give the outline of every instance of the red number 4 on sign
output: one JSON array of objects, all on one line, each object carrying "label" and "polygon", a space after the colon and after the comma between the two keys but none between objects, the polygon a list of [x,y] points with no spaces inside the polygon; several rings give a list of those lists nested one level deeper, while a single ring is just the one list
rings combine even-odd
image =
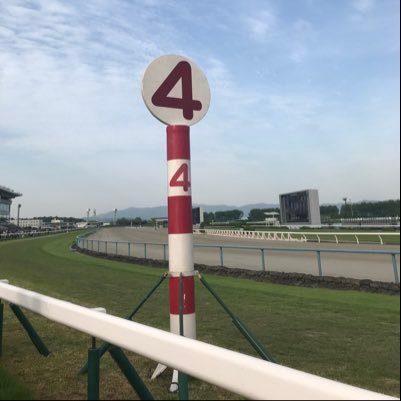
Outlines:
[{"label": "red number 4 on sign", "polygon": [[189,192],[188,191],[191,185],[189,179],[189,173],[188,164],[183,163],[179,168],[170,181],[170,186],[173,187],[182,187],[185,192]]},{"label": "red number 4 on sign", "polygon": [[[157,90],[152,97],[152,102],[155,106],[178,109],[182,109],[184,118],[188,120],[192,120],[194,116],[194,111],[198,111],[202,110],[202,102],[193,99],[192,78],[192,74],[191,65],[185,61],[180,61]],[[182,85],[182,98],[176,98],[168,96],[170,93],[180,80]]]}]

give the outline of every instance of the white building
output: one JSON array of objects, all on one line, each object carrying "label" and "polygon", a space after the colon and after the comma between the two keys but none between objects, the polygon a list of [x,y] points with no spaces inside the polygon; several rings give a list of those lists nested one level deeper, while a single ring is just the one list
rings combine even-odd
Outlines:
[{"label": "white building", "polygon": [[279,219],[280,213],[276,212],[265,212],[265,221],[266,225],[271,226],[278,226],[280,225],[280,221]]},{"label": "white building", "polygon": [[[19,227],[21,228],[25,228],[40,229],[42,228],[44,224],[42,220],[38,219],[20,219],[19,223]],[[11,222],[12,223],[15,225],[17,225],[17,221],[16,219],[12,219]]]}]

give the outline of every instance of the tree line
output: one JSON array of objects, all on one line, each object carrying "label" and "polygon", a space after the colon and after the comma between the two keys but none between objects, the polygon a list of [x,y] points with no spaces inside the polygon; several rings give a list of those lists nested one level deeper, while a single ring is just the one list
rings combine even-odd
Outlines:
[{"label": "tree line", "polygon": [[[377,217],[393,217],[400,216],[400,200],[387,200],[389,201],[373,202],[348,203],[339,207],[336,205],[328,205],[320,206],[321,217],[323,222],[338,220],[342,218]],[[264,221],[266,217],[265,213],[269,213],[273,212],[280,213],[280,208],[270,208],[262,209],[257,208],[250,210],[249,215],[244,218],[244,212],[238,209],[234,209],[225,211],[207,212],[204,213],[204,224],[234,222],[242,219],[252,222]],[[139,226],[154,225],[154,220],[145,220],[138,217],[133,219],[127,218],[121,218],[116,221],[116,225],[121,226]]]},{"label": "tree line", "polygon": [[[389,201],[349,203],[345,204],[340,207],[336,205],[330,205],[320,206],[322,221],[335,220],[343,218],[392,217],[400,216],[400,200],[387,200]],[[232,209],[234,210],[212,212],[204,213],[204,220],[206,224],[222,222],[231,222],[243,219],[244,213],[238,209]],[[264,221],[266,217],[265,213],[273,212],[280,213],[280,208],[273,208],[261,209],[255,208],[250,211],[246,219],[251,222]]]}]

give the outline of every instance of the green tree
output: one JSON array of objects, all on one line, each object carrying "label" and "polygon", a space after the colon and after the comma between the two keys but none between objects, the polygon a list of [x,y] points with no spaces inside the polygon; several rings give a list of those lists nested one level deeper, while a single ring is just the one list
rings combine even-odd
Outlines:
[{"label": "green tree", "polygon": [[320,206],[320,210],[322,222],[329,222],[329,221],[338,219],[340,214],[340,211],[336,205],[329,205],[325,206]]},{"label": "green tree", "polygon": [[269,212],[273,212],[280,213],[280,209],[278,208],[269,208],[265,209],[253,209],[249,212],[248,219],[250,221],[264,221],[266,217],[265,214],[265,213]]},{"label": "green tree", "polygon": [[236,209],[233,210],[223,211],[217,211],[215,214],[215,221],[218,222],[226,222],[238,220],[242,218],[244,213],[240,210]]}]

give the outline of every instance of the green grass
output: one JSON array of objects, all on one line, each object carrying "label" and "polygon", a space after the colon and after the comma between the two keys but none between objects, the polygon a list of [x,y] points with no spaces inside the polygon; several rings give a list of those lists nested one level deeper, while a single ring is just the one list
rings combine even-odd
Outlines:
[{"label": "green grass", "polygon": [[[291,287],[209,275],[207,280],[237,315],[241,317],[258,338],[283,365],[365,388],[400,397],[400,308],[399,297],[353,292]],[[93,258],[69,251],[68,247],[75,234],[70,234],[43,238],[0,243],[0,278],[8,278],[12,284],[90,307],[103,306],[111,314],[124,316],[137,304],[165,270]],[[46,320],[29,312],[27,314],[53,354],[46,359],[38,355],[8,307],[5,312],[3,356],[0,361],[0,366],[26,386],[36,399],[84,399],[86,395],[86,377],[78,376],[77,372],[85,360],[89,341],[87,336]],[[253,351],[232,325],[229,319],[202,286],[197,282],[197,305],[198,339],[252,355]],[[134,394],[109,357],[102,360],[101,383],[101,397],[105,399],[132,399]],[[166,282],[136,317],[136,321],[167,330],[169,325],[169,312]],[[170,376],[166,374],[153,383],[148,380],[156,363],[130,353],[130,358],[156,397],[160,399],[176,399],[176,395],[167,393]],[[237,396],[197,380],[190,380],[190,399],[237,399]]]},{"label": "green grass", "polygon": [[29,400],[33,399],[31,392],[27,389],[22,384],[18,382],[12,377],[2,368],[0,366],[0,400]]}]

